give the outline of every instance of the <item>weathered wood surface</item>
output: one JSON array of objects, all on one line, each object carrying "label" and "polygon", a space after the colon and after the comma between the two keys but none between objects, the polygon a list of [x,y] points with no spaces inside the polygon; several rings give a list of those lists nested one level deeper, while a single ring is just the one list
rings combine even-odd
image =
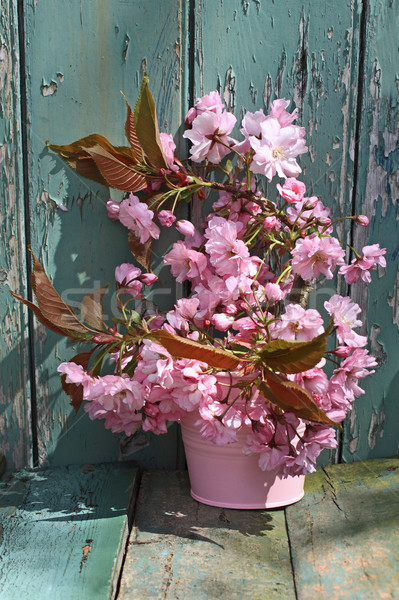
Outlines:
[{"label": "weathered wood surface", "polygon": [[[182,121],[184,89],[183,71],[184,27],[181,3],[174,0],[152,3],[136,0],[118,1],[28,0],[24,5],[26,61],[29,173],[29,197],[32,249],[42,261],[56,288],[73,307],[77,308],[86,293],[110,282],[105,301],[105,313],[110,321],[115,314],[114,273],[116,265],[133,260],[128,247],[126,227],[107,219],[105,205],[110,196],[108,189],[77,175],[56,155],[47,149],[46,140],[59,144],[69,143],[93,132],[102,133],[115,144],[126,144],[124,133],[126,106],[120,90],[124,92],[133,107],[136,100],[144,71],[149,73],[161,130],[175,134]],[[66,464],[84,461],[95,462],[115,459],[119,456],[118,437],[105,430],[102,422],[90,422],[84,411],[76,417],[62,388],[56,369],[60,362],[69,359],[80,350],[69,347],[65,341],[36,323],[32,338],[35,351],[37,411],[37,452],[39,464]],[[155,437],[150,447],[136,455],[149,469],[158,466],[177,468],[178,431],[175,426],[168,435]],[[162,287],[150,297],[155,302],[173,301],[175,291],[165,267],[160,275]],[[165,248],[158,248],[153,270],[159,274]]]},{"label": "weathered wood surface", "polygon": [[279,599],[290,600],[295,598],[285,520],[283,511],[241,511],[216,508],[200,504],[190,497],[187,471],[174,472],[146,472],[143,477],[131,536],[125,561],[118,600],[143,599],[197,600],[208,599]]},{"label": "weathered wood surface", "polygon": [[304,498],[301,502],[286,509],[288,529],[291,547],[298,600],[350,600],[355,599],[368,600],[399,598],[399,458],[388,459],[378,459],[355,463],[328,466],[307,477]]},{"label": "weathered wood surface", "polygon": [[369,287],[361,283],[352,286],[351,295],[361,306],[367,317],[367,330],[371,338],[371,350],[378,359],[379,367],[374,375],[366,379],[364,385],[366,395],[358,400],[346,428],[342,457],[347,461],[395,455],[398,451],[399,439],[398,425],[399,416],[398,390],[399,386],[398,359],[399,331],[399,298],[398,293],[399,275],[399,144],[399,113],[398,90],[399,51],[397,42],[399,27],[399,3],[390,1],[372,0],[366,3],[362,36],[364,41],[364,62],[359,81],[362,97],[359,129],[356,142],[358,171],[355,193],[355,212],[369,215],[370,225],[367,231],[355,227],[355,247],[379,242],[387,248],[387,269],[374,274],[372,283]]},{"label": "weathered wood surface", "polygon": [[[356,129],[360,24],[361,4],[356,1],[333,3],[289,0],[282,2],[221,2],[199,1],[196,6],[196,41],[195,96],[217,88],[229,109],[239,120],[247,110],[269,109],[271,101],[279,97],[292,98],[291,110],[296,105],[299,110],[298,123],[306,127],[309,154],[301,156],[299,160],[309,195],[316,195],[338,215],[352,215],[352,197],[355,166],[353,149]],[[324,311],[323,302],[336,292],[336,282],[327,282],[312,294],[309,307]],[[267,186],[268,196],[274,201],[278,195],[274,185]],[[336,459],[326,451],[319,457],[322,464]],[[346,238],[346,227],[341,227],[341,235]],[[339,291],[345,295],[346,291],[344,287]]]},{"label": "weathered wood surface", "polygon": [[97,600],[113,598],[116,592],[121,562],[128,534],[127,508],[135,486],[137,471],[131,465],[111,464],[104,465],[86,465],[20,472],[0,483],[0,597],[5,600],[17,600],[28,597],[34,600]]},{"label": "weathered wood surface", "polygon": [[[265,109],[276,96],[292,98],[300,109],[300,122],[307,127],[310,156],[300,158],[308,188],[338,213],[364,212],[372,218],[369,230],[356,228],[355,246],[380,241],[388,246],[387,278],[375,273],[368,295],[363,286],[352,286],[351,295],[367,312],[367,328],[381,366],[377,374],[365,381],[366,395],[360,398],[344,432],[342,452],[345,461],[395,454],[399,445],[397,389],[398,305],[398,236],[397,55],[398,4],[389,0],[352,0],[335,2],[251,0],[166,0],[162,2],[76,0],[5,0],[1,2],[0,82],[0,192],[2,233],[0,251],[0,442],[11,468],[32,464],[32,457],[41,464],[61,464],[115,459],[119,454],[118,439],[97,422],[90,422],[85,414],[75,417],[61,388],[56,366],[75,354],[63,341],[37,324],[28,333],[26,313],[8,294],[9,287],[27,295],[27,268],[24,250],[31,237],[32,245],[65,298],[75,307],[86,293],[110,281],[106,312],[111,317],[113,272],[116,264],[131,260],[123,227],[106,219],[104,207],[109,191],[72,173],[61,160],[48,151],[45,142],[65,143],[97,130],[116,143],[123,143],[124,101],[119,92],[122,88],[133,105],[144,69],[148,69],[162,130],[177,134],[190,101],[202,93],[218,88],[229,108],[239,120],[245,110]],[[145,467],[181,467],[181,446],[176,427],[168,435],[154,438],[150,447],[135,455]],[[151,299],[168,304],[174,296],[166,268],[161,271],[162,288]],[[28,344],[32,344],[35,373],[30,390]],[[320,308],[327,295],[319,289],[311,301]],[[155,271],[159,273],[163,248],[159,248]],[[20,87],[21,52],[26,57]],[[342,228],[342,235],[351,242],[351,230]],[[322,288],[329,294],[336,292],[333,285]],[[29,226],[25,233],[24,200]],[[270,185],[267,193],[274,199],[276,192]],[[21,13],[21,32],[18,27],[18,6]]]},{"label": "weathered wood surface", "polygon": [[18,35],[18,4],[16,0],[2,0],[0,7],[0,264],[0,448],[6,455],[10,468],[18,468],[31,464],[32,449],[30,410],[29,360],[27,323],[28,324],[27,312],[9,293],[10,289],[27,295],[26,270],[25,213],[23,187],[23,156],[20,75],[20,59]]}]

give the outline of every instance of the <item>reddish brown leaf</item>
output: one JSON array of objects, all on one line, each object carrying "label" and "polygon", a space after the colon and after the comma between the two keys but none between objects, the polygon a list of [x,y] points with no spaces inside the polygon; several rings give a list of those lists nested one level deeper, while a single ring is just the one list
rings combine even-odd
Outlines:
[{"label": "reddish brown leaf", "polygon": [[151,266],[152,250],[152,245],[153,241],[151,237],[146,243],[142,244],[137,236],[130,230],[128,236],[128,241],[130,250],[137,261],[148,272],[152,272]]},{"label": "reddish brown leaf", "polygon": [[125,133],[126,137],[135,153],[137,157],[141,158],[143,153],[137,134],[136,129],[134,123],[134,116],[130,106],[125,96],[122,92],[124,98],[127,106],[127,117],[125,127]]},{"label": "reddish brown leaf", "polygon": [[318,407],[308,392],[298,385],[282,376],[271,373],[264,374],[264,379],[259,386],[259,390],[266,399],[280,408],[286,411],[290,411],[294,413],[300,418],[319,423],[339,426],[339,424],[332,421],[323,410]]},{"label": "reddish brown leaf", "polygon": [[[67,383],[65,373],[61,377],[62,386],[67,395],[71,398],[71,404],[77,413],[82,403],[83,399],[83,386],[80,384]],[[93,351],[90,352],[84,352],[77,355],[69,361],[82,366],[86,371]]]},{"label": "reddish brown leaf", "polygon": [[82,319],[86,322],[88,326],[101,331],[103,327],[103,318],[102,299],[108,288],[109,287],[102,287],[88,294],[83,298],[81,306],[81,313]]},{"label": "reddish brown leaf", "polygon": [[[58,327],[54,325],[43,316],[39,308],[31,302],[18,294],[17,294],[10,290],[11,295],[16,299],[24,304],[30,309],[32,310],[36,317],[38,321],[48,329],[60,335],[68,336],[68,331]],[[69,337],[73,337],[71,334]]]},{"label": "reddish brown leaf", "polygon": [[74,168],[78,173],[103,185],[108,186],[110,185],[98,168],[96,163],[89,153],[89,150],[98,146],[116,158],[121,162],[127,165],[136,165],[140,161],[131,147],[114,147],[104,136],[97,134],[92,134],[67,145],[60,145],[48,144],[49,148],[64,158],[72,168]]},{"label": "reddish brown leaf", "polygon": [[137,192],[147,187],[147,181],[145,177],[126,164],[118,157],[105,150],[99,146],[96,146],[88,150],[88,154],[93,158],[97,167],[110,187],[118,189],[127,192]]},{"label": "reddish brown leaf", "polygon": [[173,357],[180,358],[185,358],[198,360],[207,363],[209,366],[221,369],[231,370],[236,369],[243,359],[238,359],[233,355],[221,349],[216,348],[185,338],[178,337],[165,330],[153,330],[147,337],[163,346]]},{"label": "reddish brown leaf", "polygon": [[61,297],[55,289],[46,274],[43,267],[32,252],[33,262],[33,270],[31,279],[32,287],[37,299],[38,305],[38,309],[45,320],[49,322],[58,329],[73,331],[85,334],[89,332],[88,328],[81,323],[69,305],[63,301]]}]

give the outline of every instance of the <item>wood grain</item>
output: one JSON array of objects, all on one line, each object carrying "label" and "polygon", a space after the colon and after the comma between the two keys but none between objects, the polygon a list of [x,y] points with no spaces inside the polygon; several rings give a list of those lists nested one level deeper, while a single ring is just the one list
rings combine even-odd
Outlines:
[{"label": "wood grain", "polygon": [[399,587],[399,574],[397,558],[399,550],[399,458],[366,461],[325,467],[306,478],[305,497],[299,504],[286,508],[289,537],[291,546],[298,600],[343,600],[356,598],[366,600],[396,598]]},{"label": "wood grain", "polygon": [[160,598],[173,600],[210,599],[281,599],[290,600],[295,598],[284,514],[284,510],[264,511],[249,511],[221,509],[199,504],[190,497],[187,471],[174,472],[146,472],[143,477],[133,528],[126,557],[118,600]]},{"label": "wood grain", "polygon": [[13,290],[27,295],[25,223],[21,102],[20,79],[20,62],[17,0],[5,0],[0,7],[0,209],[0,225],[1,229],[0,242],[0,448],[7,458],[9,468],[19,468],[32,464],[32,442],[30,416],[30,392],[28,322],[27,312],[21,304],[12,298],[9,291]]},{"label": "wood grain", "polygon": [[399,417],[398,391],[399,299],[398,295],[399,273],[399,144],[399,120],[398,83],[399,50],[397,44],[391,41],[396,38],[399,27],[399,10],[397,2],[386,2],[378,0],[366,3],[362,35],[364,46],[364,62],[360,76],[362,99],[359,127],[356,143],[358,154],[358,171],[355,195],[355,212],[369,216],[370,224],[367,230],[357,227],[354,231],[354,244],[356,248],[375,243],[387,248],[387,270],[380,269],[372,274],[372,283],[367,286],[361,282],[351,286],[351,296],[362,307],[364,318],[364,334],[368,333],[371,340],[370,349],[377,358],[379,365],[375,374],[365,380],[364,387],[366,394],[358,400],[346,428],[343,459],[349,461],[394,455],[398,453],[399,437],[398,425]]},{"label": "wood grain", "polygon": [[43,469],[36,471],[22,471],[10,476],[0,484],[0,596],[6,600],[15,600],[26,597],[43,600],[68,600],[77,599],[100,600],[114,597],[125,544],[128,533],[127,511],[138,471],[130,465],[111,464],[104,465],[86,465]]},{"label": "wood grain", "polygon": [[[359,7],[357,2],[340,3],[339,11],[334,3],[319,3],[317,9],[311,0],[299,3],[294,0],[282,2],[229,2],[215,3],[202,0],[197,4],[196,19],[196,31],[195,96],[218,88],[226,105],[239,121],[246,111],[269,110],[270,102],[281,96],[291,100],[290,111],[297,105],[299,113],[298,123],[306,127],[309,153],[300,157],[299,163],[304,172],[299,178],[306,183],[308,194],[317,196],[338,215],[349,215],[352,211],[352,187],[354,172],[354,156],[352,150],[356,127],[357,81],[359,46]],[[323,302],[336,292],[336,282],[326,282],[312,293],[308,307],[318,309],[325,314]],[[278,195],[274,184],[266,184],[266,191],[271,200],[276,200]],[[319,460],[321,464],[336,460],[333,453],[324,451]],[[340,227],[340,235],[346,238],[346,227]]]},{"label": "wood grain", "polygon": [[[30,230],[33,250],[41,260],[58,291],[77,311],[83,296],[110,282],[104,301],[106,319],[110,324],[116,315],[114,271],[118,264],[133,261],[128,245],[127,229],[107,218],[105,205],[110,196],[109,189],[80,177],[46,147],[46,140],[59,144],[69,143],[95,131],[104,135],[117,145],[126,143],[124,132],[126,106],[121,89],[133,107],[138,96],[143,72],[148,71],[152,93],[156,102],[161,130],[175,134],[181,122],[183,90],[182,72],[183,18],[180,3],[174,0],[152,3],[130,0],[121,2],[107,1],[44,0],[37,2],[31,1],[24,3],[28,128]],[[76,417],[62,388],[56,366],[80,351],[67,345],[65,340],[36,324],[32,337],[35,350],[38,454],[40,465],[114,460],[119,457],[118,436],[105,430],[102,422],[91,422],[83,411]],[[135,456],[147,467],[161,466],[176,469],[178,434],[175,426],[167,436],[154,437],[152,444]],[[164,306],[174,304],[174,284],[161,262],[167,248],[155,244],[154,269],[162,282],[150,298]]]}]

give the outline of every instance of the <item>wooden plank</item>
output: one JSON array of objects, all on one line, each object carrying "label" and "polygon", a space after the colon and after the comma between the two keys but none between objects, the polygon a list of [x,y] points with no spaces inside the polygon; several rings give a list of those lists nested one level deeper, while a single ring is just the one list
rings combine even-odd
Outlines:
[{"label": "wooden plank", "polygon": [[284,510],[264,511],[241,511],[215,508],[198,503],[190,497],[187,471],[174,472],[146,472],[143,477],[133,528],[126,557],[118,600],[156,598],[171,599],[235,599],[250,598],[254,600],[280,598],[288,600],[295,598],[284,514]]},{"label": "wooden plank", "polygon": [[13,290],[27,295],[25,244],[25,218],[23,184],[23,158],[21,123],[20,61],[18,35],[18,2],[14,0],[1,1],[0,12],[0,214],[1,235],[0,240],[0,445],[11,469],[31,465],[32,456],[31,447],[31,432],[29,398],[29,378],[28,324],[27,313],[20,303],[13,299],[8,291]]},{"label": "wooden plank", "polygon": [[[352,208],[352,189],[354,174],[354,156],[353,151],[356,125],[359,22],[359,2],[355,0],[348,2],[331,3],[323,2],[287,0],[283,2],[253,2],[237,0],[226,2],[214,2],[203,0],[197,3],[196,16],[196,53],[195,96],[218,88],[230,111],[234,113],[239,122],[245,111],[266,110],[277,96],[293,100],[299,110],[298,123],[306,127],[309,154],[301,156],[299,162],[303,170],[302,180],[306,183],[309,195],[315,194],[338,215],[350,215]],[[318,308],[325,314],[323,302],[336,292],[336,282],[327,282],[311,296],[309,308]],[[278,197],[274,183],[267,186],[267,193],[273,201]],[[328,462],[330,458],[326,450],[320,458],[322,462]],[[340,232],[345,240],[346,230],[341,227]]]},{"label": "wooden plank", "polygon": [[396,455],[399,443],[397,390],[399,385],[398,361],[399,327],[399,303],[398,296],[399,274],[399,149],[398,141],[399,123],[399,108],[397,88],[397,74],[399,62],[399,53],[396,41],[399,27],[399,10],[397,2],[372,1],[365,4],[364,41],[364,66],[362,75],[363,99],[357,146],[359,152],[358,165],[358,183],[356,191],[356,213],[369,215],[370,223],[369,229],[355,228],[355,247],[360,249],[365,245],[377,243],[386,248],[387,269],[373,273],[371,285],[367,286],[360,282],[351,287],[351,295],[367,315],[363,334],[367,331],[371,339],[371,350],[378,360],[379,367],[374,375],[364,381],[366,396],[358,400],[345,431],[344,460],[348,461]]},{"label": "wooden plank", "polygon": [[[30,0],[24,3],[25,16],[26,72],[28,99],[28,131],[30,223],[33,250],[42,260],[57,289],[77,309],[85,293],[111,282],[105,300],[105,313],[110,321],[115,314],[114,271],[118,264],[132,261],[127,241],[127,231],[121,224],[110,221],[106,215],[105,204],[111,194],[108,189],[76,175],[61,159],[47,149],[46,139],[58,144],[65,144],[94,132],[102,133],[115,144],[125,144],[124,129],[126,106],[120,90],[124,91],[133,107],[138,95],[143,72],[148,71],[151,89],[157,105],[160,130],[176,134],[186,108],[182,103],[184,96],[183,66],[186,58],[182,53],[185,24],[182,3],[175,0],[153,3],[131,0],[118,1]],[[83,412],[76,418],[61,387],[56,370],[59,363],[78,353],[56,335],[36,324],[34,341],[38,406],[38,451],[40,464],[65,464],[89,461],[115,460],[119,455],[118,436],[104,430],[103,422],[91,422]],[[151,446],[134,456],[146,466],[176,468],[178,432],[175,426],[169,436],[155,437]],[[162,283],[150,298],[164,306],[174,304],[174,283],[168,275],[169,268],[162,269],[162,257],[166,250],[165,246],[155,246],[156,254],[154,269]]]},{"label": "wooden plank", "polygon": [[398,556],[399,545],[399,458],[392,458],[329,466],[307,477],[304,498],[299,504],[286,508],[289,536],[291,545],[296,586],[299,600],[338,600],[358,598],[364,600],[398,598],[399,582]]},{"label": "wooden plank", "polygon": [[137,481],[137,469],[127,464],[105,464],[52,468],[34,471],[23,471],[9,476],[8,480],[0,484],[0,597],[9,600],[19,599],[28,593],[29,597],[42,600],[68,600],[83,599],[96,600],[114,598],[123,552],[128,534],[127,509]]}]

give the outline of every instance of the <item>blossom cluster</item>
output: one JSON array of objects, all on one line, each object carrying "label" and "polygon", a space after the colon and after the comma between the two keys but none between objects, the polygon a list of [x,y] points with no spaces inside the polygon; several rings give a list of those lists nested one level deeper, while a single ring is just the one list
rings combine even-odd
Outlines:
[{"label": "blossom cluster", "polygon": [[[179,299],[169,312],[140,315],[139,322],[147,332],[163,330],[174,336],[225,350],[244,360],[233,372],[210,366],[205,359],[177,357],[149,335],[128,339],[112,355],[115,365],[115,374],[101,375],[71,361],[58,367],[67,383],[82,387],[85,410],[92,419],[104,419],[106,428],[131,436],[139,427],[158,434],[167,432],[167,421],[179,421],[194,410],[203,438],[220,445],[236,442],[238,430],[247,432],[243,453],[258,453],[260,469],[276,469],[284,475],[298,475],[313,471],[320,451],[337,446],[334,424],[342,422],[358,396],[364,393],[359,384],[371,372],[377,361],[366,349],[367,338],[356,331],[363,324],[359,319],[360,307],[347,296],[333,295],[324,305],[325,313],[306,307],[303,290],[321,279],[331,280],[338,273],[349,283],[371,281],[371,271],[385,266],[384,250],[377,244],[364,247],[360,254],[351,248],[350,263],[346,265],[347,249],[334,235],[334,219],[320,199],[306,193],[306,185],[298,177],[302,171],[296,159],[306,151],[304,128],[294,124],[298,111],[288,112],[289,101],[281,98],[272,102],[270,112],[247,112],[242,121],[239,142],[232,136],[236,119],[225,107],[217,91],[198,99],[186,116],[184,137],[191,141],[190,159],[203,166],[207,175],[200,178],[194,169],[174,157],[176,147],[170,134],[161,134],[160,138],[167,166],[150,178],[142,199],[132,193],[121,202],[108,201],[108,216],[126,227],[143,244],[160,236],[162,229],[175,228],[180,237],[163,258],[177,282],[189,282],[190,296]],[[259,363],[259,351],[276,340],[309,342],[322,336],[329,318],[333,324],[337,343],[308,370],[279,373],[280,381],[302,389],[327,418],[323,422],[307,419],[267,398],[258,385],[273,369]],[[125,262],[116,268],[115,277],[127,331],[138,314],[130,309],[131,301],[142,297],[144,287],[155,284],[157,276]],[[175,215],[178,202],[194,189],[202,197],[211,188],[216,189],[212,210],[199,228]],[[277,175],[275,199],[265,198],[257,178],[261,174],[270,181]],[[217,167],[226,174],[226,183],[218,183],[208,175]],[[367,216],[357,215],[354,220],[359,226],[368,226]],[[236,156],[236,167],[222,161],[229,155]],[[326,361],[333,363],[333,375],[326,376]],[[250,369],[245,363],[246,357],[256,357]]]}]

